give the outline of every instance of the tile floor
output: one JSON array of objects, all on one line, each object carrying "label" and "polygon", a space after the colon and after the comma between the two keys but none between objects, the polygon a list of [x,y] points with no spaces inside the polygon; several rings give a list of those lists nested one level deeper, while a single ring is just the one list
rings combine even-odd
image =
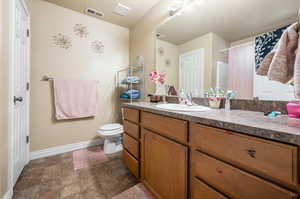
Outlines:
[{"label": "tile floor", "polygon": [[141,183],[138,184],[125,191],[118,195],[112,198],[115,199],[155,199],[155,198],[145,186]]},{"label": "tile floor", "polygon": [[109,199],[130,188],[138,183],[137,179],[129,172],[122,162],[120,153],[114,155],[108,156],[109,160],[93,168],[82,169],[74,171],[73,166],[72,152],[68,152],[63,154],[31,161],[24,170],[15,187],[13,199]]}]

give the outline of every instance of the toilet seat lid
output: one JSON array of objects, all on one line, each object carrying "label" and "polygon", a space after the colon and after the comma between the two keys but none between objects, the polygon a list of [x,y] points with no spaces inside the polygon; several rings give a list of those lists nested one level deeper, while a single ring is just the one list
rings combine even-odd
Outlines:
[{"label": "toilet seat lid", "polygon": [[111,123],[113,124],[109,124],[102,126],[101,126],[99,130],[102,131],[112,131],[120,129],[123,127],[121,124],[117,123]]},{"label": "toilet seat lid", "polygon": [[120,130],[106,131],[100,131],[99,129],[98,134],[101,136],[110,136],[119,135],[123,133],[124,132],[123,129],[118,129]]}]

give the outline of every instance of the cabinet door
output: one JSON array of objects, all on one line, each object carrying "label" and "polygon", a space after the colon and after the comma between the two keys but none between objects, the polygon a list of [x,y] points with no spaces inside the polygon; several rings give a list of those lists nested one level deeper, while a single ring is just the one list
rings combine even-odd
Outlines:
[{"label": "cabinet door", "polygon": [[191,182],[191,189],[190,195],[191,193],[191,199],[228,199],[220,193],[215,190],[204,183],[198,179],[194,177],[192,177]]},{"label": "cabinet door", "polygon": [[164,199],[187,199],[187,171],[188,151],[187,147],[156,134],[142,128],[142,180],[147,187],[159,198]]}]

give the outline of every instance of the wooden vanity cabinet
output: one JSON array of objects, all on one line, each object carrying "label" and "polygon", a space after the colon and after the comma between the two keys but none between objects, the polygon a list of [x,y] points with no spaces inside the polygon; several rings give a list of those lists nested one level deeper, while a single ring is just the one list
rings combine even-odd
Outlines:
[{"label": "wooden vanity cabinet", "polygon": [[187,144],[188,140],[188,122],[186,121],[168,117],[155,114],[146,112],[141,112],[141,125],[146,128],[152,130],[152,131],[157,133],[181,143],[186,144]]},{"label": "wooden vanity cabinet", "polygon": [[250,172],[256,173],[271,180],[288,185],[288,186],[296,188],[298,185],[298,147],[280,143],[279,143],[258,138],[234,133],[230,131],[209,127],[191,122],[190,127],[190,140],[192,146],[196,149],[204,152],[240,167]]},{"label": "wooden vanity cabinet", "polygon": [[191,180],[190,187],[191,187],[190,198],[193,199],[230,199],[228,198],[214,189],[197,178],[195,177],[194,176]]},{"label": "wooden vanity cabinet", "polygon": [[140,179],[145,186],[153,193],[157,199],[280,199],[299,199],[299,155],[299,147],[268,140],[199,124],[148,112],[125,108],[123,112],[123,121],[125,133],[123,141],[124,147],[123,160],[131,172]]},{"label": "wooden vanity cabinet", "polygon": [[123,115],[123,125],[124,129],[123,140],[123,149],[124,147],[123,156],[123,161],[124,163],[131,172],[134,175],[138,178],[140,178],[140,129],[139,125],[140,117],[140,111],[134,109],[124,108],[122,109]]},{"label": "wooden vanity cabinet", "polygon": [[127,121],[138,124],[140,119],[140,111],[135,109],[125,108],[123,108],[123,119],[125,119]]},{"label": "wooden vanity cabinet", "polygon": [[188,187],[187,188],[188,170],[188,147],[173,141],[148,130],[142,128],[142,163],[141,161],[142,168],[141,179],[144,184],[152,191],[157,198],[162,199],[186,199]]},{"label": "wooden vanity cabinet", "polygon": [[139,163],[140,162],[125,149],[122,156],[123,162],[131,172],[132,174],[138,178],[139,178],[140,174]]},{"label": "wooden vanity cabinet", "polygon": [[193,151],[191,155],[191,165],[192,163],[191,175],[204,181],[221,192],[233,198],[242,199],[254,199],[258,198],[267,199],[296,199],[298,195],[294,193],[262,179],[237,168],[198,151]]},{"label": "wooden vanity cabinet", "polygon": [[125,108],[123,110],[123,124],[124,128],[123,143],[124,150],[123,153],[123,162],[133,174],[143,182],[156,197],[158,199],[188,199],[188,153],[187,140],[188,122],[186,121],[166,117],[133,109]]},{"label": "wooden vanity cabinet", "polygon": [[139,152],[140,150],[139,144],[140,145],[139,141],[131,137],[127,134],[125,134],[127,133],[123,134],[123,144],[124,148],[138,160],[139,160],[140,154]]}]

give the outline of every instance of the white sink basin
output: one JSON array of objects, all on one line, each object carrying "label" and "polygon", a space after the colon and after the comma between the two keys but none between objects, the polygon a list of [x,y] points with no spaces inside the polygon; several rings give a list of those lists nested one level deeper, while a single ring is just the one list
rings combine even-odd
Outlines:
[{"label": "white sink basin", "polygon": [[200,112],[212,110],[210,108],[203,106],[190,106],[183,104],[159,104],[155,106],[158,108],[169,110],[175,111],[192,112]]}]

